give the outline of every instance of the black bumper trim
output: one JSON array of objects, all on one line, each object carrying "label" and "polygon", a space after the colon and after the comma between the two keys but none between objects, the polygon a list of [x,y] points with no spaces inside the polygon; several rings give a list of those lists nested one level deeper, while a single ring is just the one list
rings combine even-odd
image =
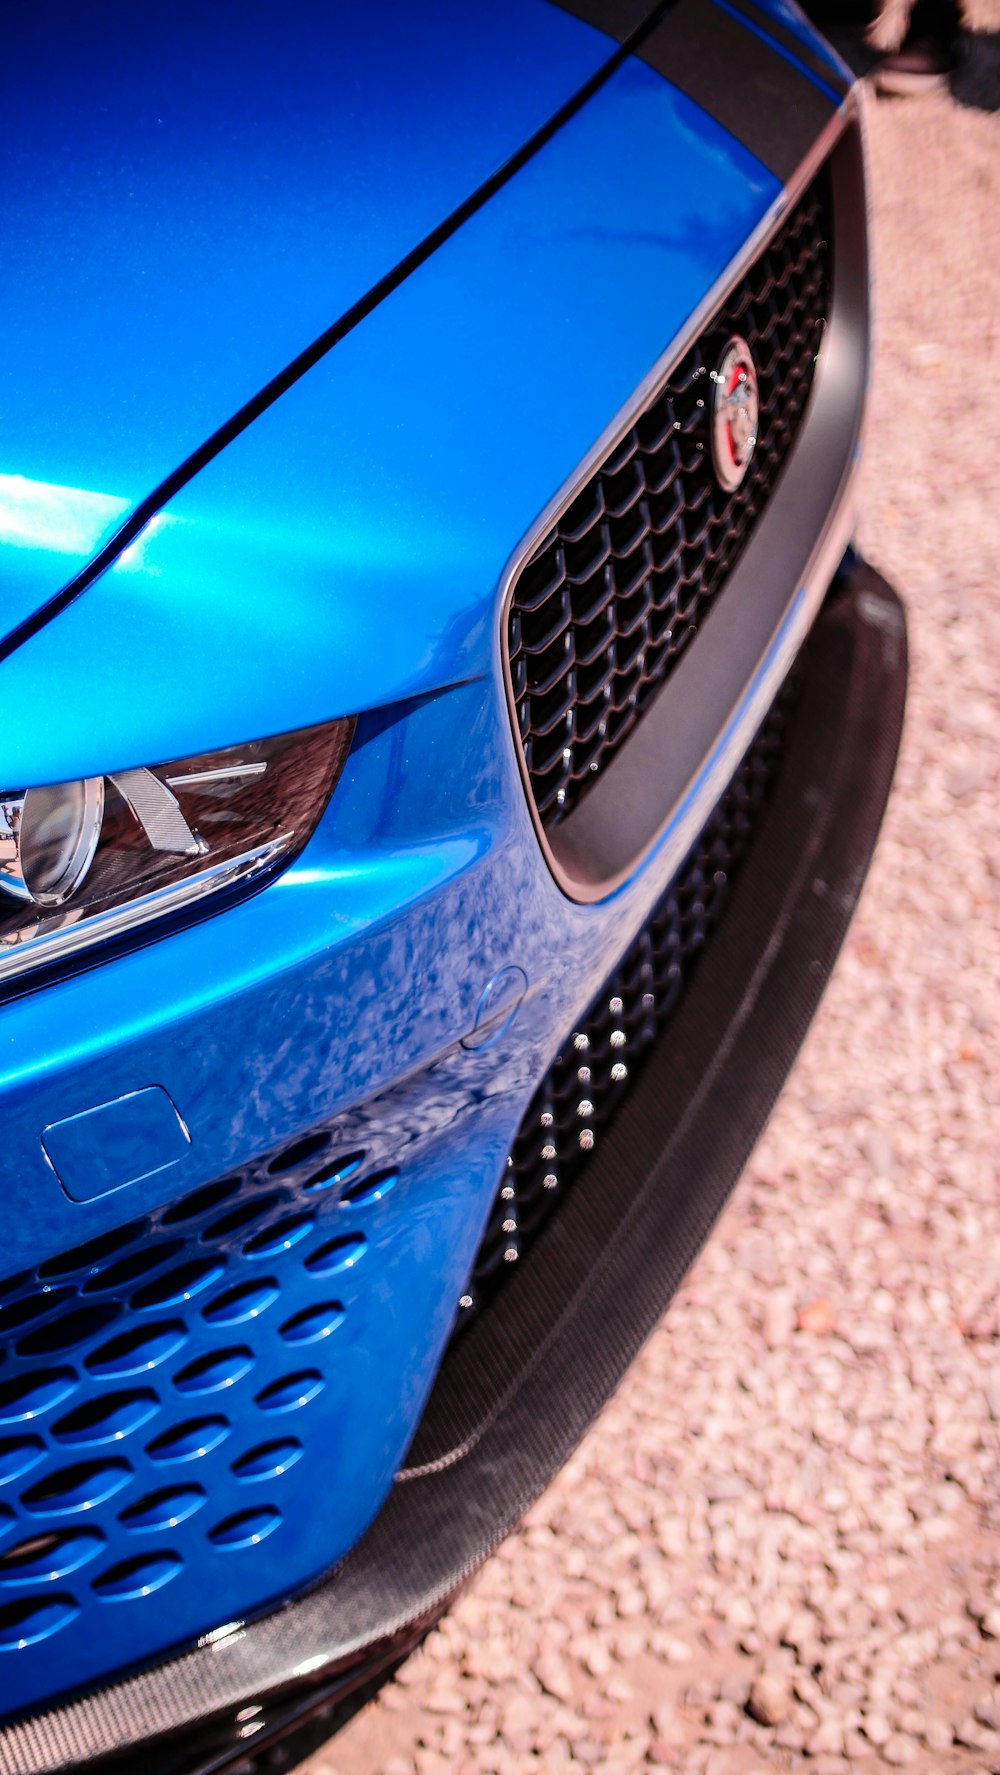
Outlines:
[{"label": "black bumper trim", "polygon": [[346,1693],[404,1654],[484,1557],[495,1548],[569,1454],[624,1373],[678,1285],[736,1181],[780,1090],[824,989],[861,889],[888,795],[901,731],[907,670],[905,624],[899,600],[874,570],[858,562],[824,608],[806,650],[802,698],[785,766],[727,912],[686,997],[587,1168],[510,1283],[446,1358],[403,1474],[371,1529],[336,1572],[299,1599],[173,1660],[0,1730],[0,1775],[36,1775],[108,1759],[119,1769],[141,1755],[144,1775],[251,1767],[254,1741],[225,1740],[227,1723],[246,1702],[262,1703],[260,1743]]},{"label": "black bumper trim", "polygon": [[710,0],[678,0],[635,53],[725,128],[784,183],[791,178],[808,149],[834,113],[830,97],[800,68],[793,65],[772,41],[768,42],[749,19],[741,19]]},{"label": "black bumper trim", "polygon": [[[834,65],[818,54],[775,16],[753,0],[726,0],[727,5],[742,16],[753,28],[767,35],[827,87],[843,96],[851,84]],[[582,21],[599,29],[620,44],[649,22],[654,10],[650,0],[552,0],[561,8]]]}]

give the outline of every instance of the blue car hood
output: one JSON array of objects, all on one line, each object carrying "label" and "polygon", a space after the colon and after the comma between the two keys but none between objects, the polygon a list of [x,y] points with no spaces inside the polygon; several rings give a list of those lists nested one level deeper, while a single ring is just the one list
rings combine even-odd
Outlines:
[{"label": "blue car hood", "polygon": [[116,530],[131,509],[385,275],[526,141],[603,63],[616,47],[605,35],[543,0],[384,0],[377,6],[330,5],[318,0],[245,0],[239,8],[196,5],[194,0],[108,1],[97,9],[43,0],[8,19],[0,86],[5,147],[0,223],[0,629],[5,635],[70,578]]},{"label": "blue car hood", "polygon": [[[652,69],[631,58],[486,202],[337,344],[187,482],[99,577],[3,661],[0,784],[23,786],[177,757],[427,695],[496,670],[498,590],[510,551],[674,339],[774,205],[782,186],[739,142]],[[45,717],[57,693],[59,719]]]}]

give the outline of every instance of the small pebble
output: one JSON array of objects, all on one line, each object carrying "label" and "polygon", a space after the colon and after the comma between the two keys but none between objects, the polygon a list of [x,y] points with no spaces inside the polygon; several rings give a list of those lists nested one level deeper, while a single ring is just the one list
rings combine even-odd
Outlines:
[{"label": "small pebble", "polygon": [[941,1719],[934,1719],[926,1722],[923,1731],[923,1739],[930,1750],[940,1753],[950,1750],[954,1740],[954,1735],[951,1727]]},{"label": "small pebble", "polygon": [[791,1698],[787,1687],[780,1677],[765,1673],[755,1678],[751,1685],[747,1705],[750,1715],[762,1725],[778,1726],[787,1719],[791,1704]]},{"label": "small pebble", "polygon": [[900,1733],[893,1733],[881,1747],[881,1756],[885,1762],[894,1767],[903,1767],[911,1765],[918,1760],[919,1753],[917,1747],[912,1740]]},{"label": "small pebble", "polygon": [[862,1714],[861,1725],[865,1735],[872,1744],[880,1748],[886,1744],[892,1734],[892,1729],[887,1719],[881,1715],[876,1713]]}]

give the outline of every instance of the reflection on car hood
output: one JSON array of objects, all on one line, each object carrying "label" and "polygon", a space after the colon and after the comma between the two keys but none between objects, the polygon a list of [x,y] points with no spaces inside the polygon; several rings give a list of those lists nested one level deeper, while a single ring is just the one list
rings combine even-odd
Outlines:
[{"label": "reflection on car hood", "polygon": [[394,266],[505,161],[600,67],[615,47],[605,35],[542,0],[383,1],[377,8],[323,4],[318,0],[248,0],[238,8],[197,6],[193,0],[152,0],[140,8],[115,0],[95,9],[53,1],[18,10],[5,35],[0,104],[7,147],[1,213],[3,268],[0,291],[0,546],[0,630],[5,634],[72,575],[117,528],[127,512]]}]

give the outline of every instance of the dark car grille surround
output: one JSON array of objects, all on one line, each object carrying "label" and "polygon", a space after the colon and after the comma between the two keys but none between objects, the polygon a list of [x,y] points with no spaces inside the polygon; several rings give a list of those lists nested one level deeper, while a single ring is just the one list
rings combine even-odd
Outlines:
[{"label": "dark car grille surround", "polygon": [[[676,870],[748,746],[805,636],[853,528],[850,491],[857,458],[867,379],[868,289],[865,176],[856,100],[846,102],[744,248],[523,539],[502,577],[500,645],[514,746],[539,843],[558,885],[574,900],[599,901],[624,883],[668,831],[668,864]],[[707,396],[727,343],[745,335],[756,360],[760,391],[759,441],[746,478],[735,492],[725,493],[712,472]],[[681,807],[693,812],[683,830],[675,829]]]},{"label": "dark car grille surround", "polygon": [[[714,604],[749,534],[763,512],[797,432],[809,396],[830,306],[830,198],[825,168],[664,380],[654,398],[586,482],[520,571],[507,607],[506,642],[518,734],[537,814],[548,832],[567,816],[641,717]],[[713,473],[707,423],[712,376],[730,338],[738,333],[749,344],[758,370],[761,426],[747,477],[734,492],[724,493]]]}]

